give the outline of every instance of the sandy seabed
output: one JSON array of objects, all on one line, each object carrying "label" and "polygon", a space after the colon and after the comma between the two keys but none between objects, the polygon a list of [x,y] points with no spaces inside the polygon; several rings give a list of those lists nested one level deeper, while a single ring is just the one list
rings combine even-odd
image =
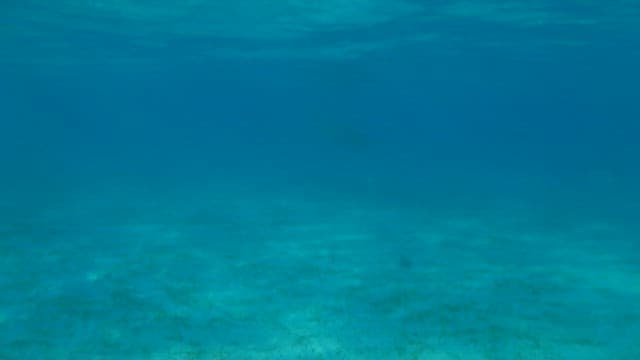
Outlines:
[{"label": "sandy seabed", "polygon": [[128,189],[80,191],[23,211],[5,209],[0,224],[0,359],[468,359],[640,359],[640,246],[638,234],[623,225],[603,221],[573,222],[551,228],[530,219],[525,211],[501,210],[489,213],[392,206],[336,196],[311,196],[309,191],[250,193],[239,189],[193,191],[190,196],[156,193],[147,195]]}]

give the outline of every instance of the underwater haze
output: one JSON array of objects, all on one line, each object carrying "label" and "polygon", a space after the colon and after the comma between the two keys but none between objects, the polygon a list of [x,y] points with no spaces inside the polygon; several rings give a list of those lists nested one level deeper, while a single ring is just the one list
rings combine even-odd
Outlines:
[{"label": "underwater haze", "polygon": [[221,1],[189,0],[5,0],[0,3],[0,359],[284,359],[467,359],[640,359],[640,0],[477,0],[249,0]]}]

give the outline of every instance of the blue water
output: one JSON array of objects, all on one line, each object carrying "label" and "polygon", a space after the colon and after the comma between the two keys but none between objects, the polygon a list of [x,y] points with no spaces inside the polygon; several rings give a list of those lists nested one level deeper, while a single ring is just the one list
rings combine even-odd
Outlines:
[{"label": "blue water", "polygon": [[640,359],[640,66],[640,1],[422,1],[412,0],[152,1],[8,1],[0,3],[0,359]]}]

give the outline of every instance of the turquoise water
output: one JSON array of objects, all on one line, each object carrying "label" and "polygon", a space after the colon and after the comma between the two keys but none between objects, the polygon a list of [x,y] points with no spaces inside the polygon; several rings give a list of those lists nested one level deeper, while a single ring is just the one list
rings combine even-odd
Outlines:
[{"label": "turquoise water", "polygon": [[0,359],[640,359],[640,105],[640,1],[416,1],[412,0],[144,1],[20,1],[0,3]]}]

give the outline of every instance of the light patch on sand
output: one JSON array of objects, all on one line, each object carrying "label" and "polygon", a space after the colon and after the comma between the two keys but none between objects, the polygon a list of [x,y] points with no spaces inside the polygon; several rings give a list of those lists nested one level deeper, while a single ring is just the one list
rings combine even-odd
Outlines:
[{"label": "light patch on sand", "polygon": [[286,336],[280,336],[273,339],[275,347],[279,349],[278,355],[288,359],[293,359],[306,358],[310,356],[318,356],[324,358],[329,358],[338,356],[343,352],[343,348],[338,339],[331,335],[332,331],[328,325],[332,323],[331,319],[326,318],[324,312],[319,309],[311,307],[297,311],[290,312],[284,315],[280,322],[286,331]]},{"label": "light patch on sand", "polygon": [[95,282],[103,278],[104,274],[105,273],[100,272],[96,272],[92,271],[93,272],[87,272],[85,275],[85,279],[89,282]]},{"label": "light patch on sand", "polygon": [[321,224],[300,224],[284,226],[283,230],[287,232],[304,233],[322,231],[330,231],[334,225],[332,224],[319,223]]},{"label": "light patch on sand", "polygon": [[615,292],[621,294],[625,294],[631,296],[640,296],[640,272],[636,271],[626,271],[623,269],[596,269],[582,268],[576,271],[576,269],[568,270],[566,271],[571,271],[572,275],[578,278],[585,283],[588,287],[598,289]]},{"label": "light patch on sand", "polygon": [[359,241],[371,239],[371,235],[366,233],[343,233],[339,234],[336,234],[332,236],[333,239],[340,242],[345,241]]},{"label": "light patch on sand", "polygon": [[206,354],[206,358],[219,359],[227,359],[226,353],[222,350],[208,350],[208,351],[185,344],[174,344],[169,348],[156,353],[150,356],[150,359],[155,360],[181,360],[196,359],[203,358]]}]

